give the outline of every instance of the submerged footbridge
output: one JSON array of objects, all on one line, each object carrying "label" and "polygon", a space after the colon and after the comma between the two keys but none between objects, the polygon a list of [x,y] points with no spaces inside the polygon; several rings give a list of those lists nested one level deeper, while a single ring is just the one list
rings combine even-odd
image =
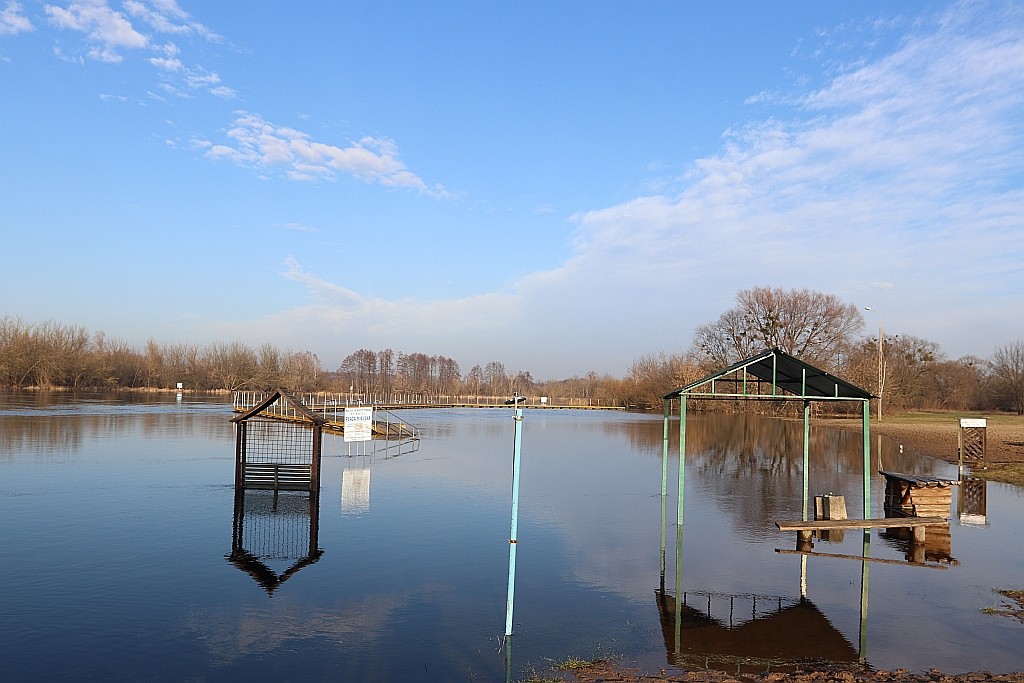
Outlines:
[{"label": "submerged footbridge", "polygon": [[[299,394],[295,396],[311,409],[326,415],[341,415],[345,407],[373,407],[379,410],[455,408],[507,408],[514,403],[507,395],[500,396],[411,392],[350,392],[334,393],[321,392]],[[519,395],[518,403],[521,407],[535,409],[626,410],[626,406],[614,403],[610,399],[589,397],[527,396]],[[259,391],[235,391],[233,400],[236,411],[244,410],[258,402],[260,397],[270,395]]]},{"label": "submerged footbridge", "polygon": [[[345,431],[345,409],[369,407],[359,403],[348,403],[342,395],[320,394],[294,394],[280,389],[271,393],[247,391],[235,392],[233,396],[233,410],[237,413],[249,413],[260,405],[259,415],[269,418],[308,425],[320,420],[323,431],[344,435]],[[372,438],[395,439],[419,439],[419,431],[414,425],[392,414],[389,410],[404,407],[400,405],[373,405]]]},{"label": "submerged footbridge", "polygon": [[[416,427],[383,409],[332,404],[315,401],[315,396],[300,397],[281,388],[269,394],[258,392],[237,392],[233,399],[233,411],[237,413],[231,420],[236,429],[235,490],[256,489],[307,491],[314,495],[319,493],[322,437],[324,432],[343,435],[346,441],[369,442],[386,441],[385,450],[396,448],[397,454],[418,449],[419,433]],[[349,424],[346,433],[346,412]]]}]

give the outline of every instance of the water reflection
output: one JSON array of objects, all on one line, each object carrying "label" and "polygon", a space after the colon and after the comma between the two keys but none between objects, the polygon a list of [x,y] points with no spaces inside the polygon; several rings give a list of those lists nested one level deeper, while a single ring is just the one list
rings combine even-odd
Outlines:
[{"label": "water reflection", "polygon": [[284,492],[235,488],[231,552],[225,557],[229,562],[249,575],[270,595],[298,571],[318,561],[324,552],[318,545],[319,529],[319,492]]},{"label": "water reflection", "polygon": [[722,594],[704,591],[683,592],[680,604],[671,594],[659,592],[657,598],[662,630],[670,665],[686,669],[701,667],[737,673],[760,673],[766,670],[788,672],[795,671],[801,662],[819,661],[850,663],[859,662],[859,652],[828,619],[811,600],[771,596]]}]

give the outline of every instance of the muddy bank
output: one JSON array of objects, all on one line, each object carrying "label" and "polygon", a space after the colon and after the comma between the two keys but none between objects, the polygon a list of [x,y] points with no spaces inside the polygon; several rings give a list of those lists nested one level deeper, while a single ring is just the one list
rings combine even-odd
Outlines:
[{"label": "muddy bank", "polygon": [[745,674],[735,675],[709,670],[671,674],[645,675],[607,661],[597,661],[576,669],[570,674],[564,675],[561,680],[583,683],[982,683],[990,681],[1004,683],[1024,683],[1024,673],[994,674],[986,671],[949,675],[935,670],[914,673],[907,670],[884,671],[836,670],[823,670],[792,673]]}]

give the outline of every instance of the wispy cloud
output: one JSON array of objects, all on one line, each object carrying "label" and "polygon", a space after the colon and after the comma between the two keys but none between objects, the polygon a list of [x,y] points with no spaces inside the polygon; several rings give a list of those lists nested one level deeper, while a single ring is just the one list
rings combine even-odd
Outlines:
[{"label": "wispy cloud", "polygon": [[319,228],[312,227],[298,222],[286,222],[288,223],[278,224],[278,226],[286,229],[301,232],[320,232]]},{"label": "wispy cloud", "polygon": [[4,7],[0,12],[0,35],[15,35],[36,30],[34,26],[29,19],[23,12],[23,8],[19,3],[12,0],[8,0]]},{"label": "wispy cloud", "polygon": [[[464,338],[480,332],[480,318],[519,330],[518,337],[552,340],[544,349],[551,358],[580,364],[588,341],[601,338],[601,353],[633,353],[653,342],[660,349],[686,347],[694,327],[717,317],[739,289],[768,283],[790,287],[808,287],[850,298],[872,296],[866,303],[897,313],[904,329],[941,342],[977,343],[977,333],[1005,334],[1005,313],[1024,306],[1019,267],[1024,258],[1024,192],[1021,188],[1020,162],[1024,154],[1024,9],[1014,6],[965,3],[917,23],[909,34],[889,37],[894,49],[832,77],[819,88],[782,94],[788,110],[726,131],[719,153],[693,161],[684,175],[654,184],[659,192],[577,215],[572,255],[558,268],[506,280],[507,292],[442,302],[378,300],[321,280],[293,264],[285,276],[307,287],[317,303],[288,313],[315,329],[314,318],[339,329],[362,325],[399,331],[444,311],[446,333]],[[238,146],[214,148],[209,153],[259,167],[280,167],[300,178],[327,178],[342,169],[369,180],[387,179],[421,189],[420,179],[393,173],[401,168],[390,147],[359,144],[343,149],[314,143],[306,135],[245,116],[231,133]],[[499,358],[511,351],[511,342],[502,338]]]},{"label": "wispy cloud", "polygon": [[339,174],[348,175],[363,181],[387,186],[413,189],[422,194],[444,199],[452,198],[452,194],[440,184],[429,186],[417,175],[410,171],[398,157],[398,148],[391,140],[367,137],[343,147],[316,141],[308,134],[293,128],[278,126],[266,121],[259,114],[240,112],[227,134],[233,144],[217,144],[207,141],[197,142],[211,159],[229,159],[240,166],[269,171],[278,170],[290,179],[300,181],[335,180]]},{"label": "wispy cloud", "polygon": [[78,2],[72,2],[66,7],[55,5],[46,5],[44,9],[53,24],[62,29],[77,31],[86,34],[89,58],[110,63],[118,63],[124,60],[119,51],[126,49],[140,49],[148,46],[148,39],[136,30],[124,14],[112,9],[103,0],[83,0]]},{"label": "wispy cloud", "polygon": [[[123,4],[124,12],[112,8],[106,0],[76,0],[65,5],[49,4],[43,8],[51,24],[61,30],[85,35],[82,47],[57,45],[54,49],[56,55],[66,61],[82,62],[87,59],[113,64],[123,63],[126,54],[145,52],[145,60],[154,67],[165,81],[162,85],[180,96],[189,97],[193,91],[205,91],[218,98],[229,99],[236,97],[236,91],[221,83],[220,76],[196,64],[190,65],[183,62],[178,44],[160,38],[168,36],[183,38],[194,35],[208,41],[220,42],[223,38],[180,8],[174,0],[129,0]],[[16,3],[9,3],[7,10],[15,17],[19,16],[20,8]],[[0,19],[0,33],[5,23]]]}]

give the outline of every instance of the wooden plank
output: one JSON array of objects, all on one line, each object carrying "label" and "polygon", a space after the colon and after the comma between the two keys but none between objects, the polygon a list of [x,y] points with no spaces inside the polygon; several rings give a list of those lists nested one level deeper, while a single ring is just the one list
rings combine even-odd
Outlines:
[{"label": "wooden plank", "polygon": [[808,551],[780,549],[775,549],[778,554],[795,554],[799,555],[825,557],[836,559],[846,559],[879,563],[926,567],[943,570],[949,569],[947,565],[918,562],[904,561],[881,558],[876,558],[845,554],[828,553]]},{"label": "wooden plank", "polygon": [[894,528],[910,528],[924,526],[945,524],[947,519],[938,517],[893,517],[889,518],[803,521],[775,521],[776,526],[781,530],[786,531],[834,530],[843,529]]}]

